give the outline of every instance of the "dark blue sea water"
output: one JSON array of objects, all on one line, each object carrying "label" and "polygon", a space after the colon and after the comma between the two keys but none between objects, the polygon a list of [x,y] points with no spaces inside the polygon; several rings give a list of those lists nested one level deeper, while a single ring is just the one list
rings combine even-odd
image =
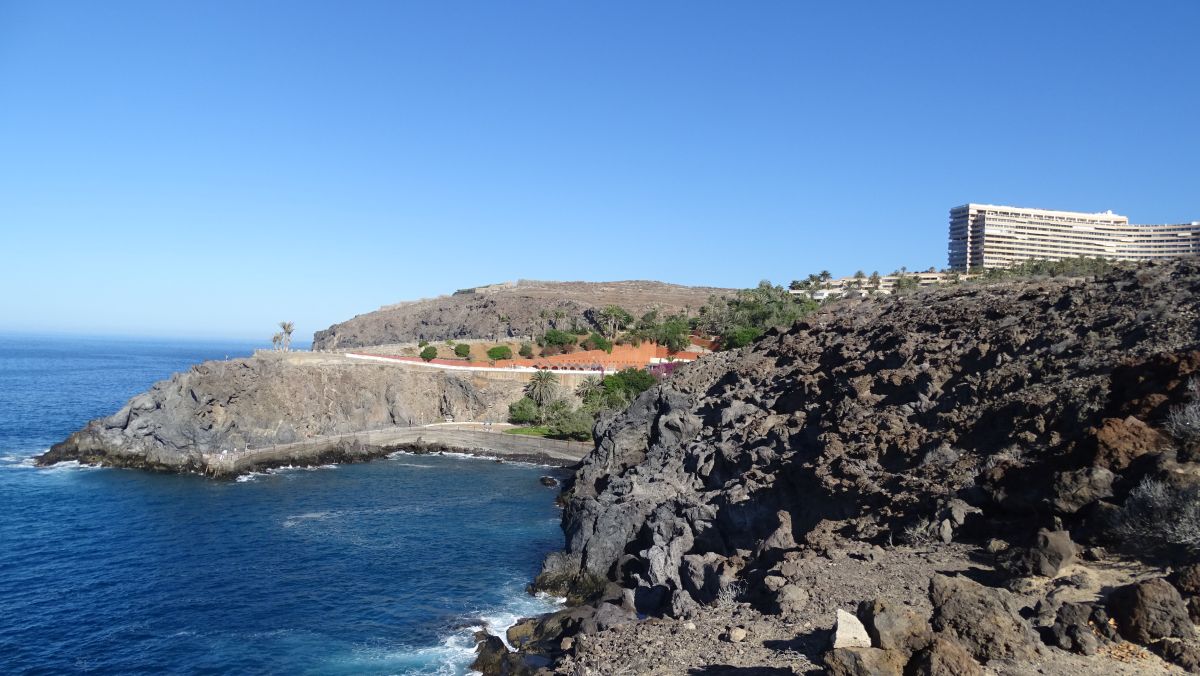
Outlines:
[{"label": "dark blue sea water", "polygon": [[153,382],[203,359],[249,354],[251,345],[0,336],[0,673],[110,673],[463,674],[472,658],[474,628],[501,630],[519,616],[549,610],[554,602],[523,593],[542,556],[562,543],[553,491],[537,483],[545,469],[462,457],[400,455],[366,464],[278,471],[229,481],[67,465],[34,469],[28,459],[94,417],[110,413]]}]

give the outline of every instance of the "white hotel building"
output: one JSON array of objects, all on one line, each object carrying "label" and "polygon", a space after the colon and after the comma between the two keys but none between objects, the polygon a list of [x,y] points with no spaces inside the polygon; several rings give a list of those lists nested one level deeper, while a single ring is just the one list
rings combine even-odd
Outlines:
[{"label": "white hotel building", "polygon": [[1126,217],[1107,212],[1089,213],[1035,209],[970,203],[950,210],[949,245],[949,265],[952,270],[971,272],[983,269],[1008,267],[1026,260],[1058,260],[1077,257],[1103,258],[1120,261],[1143,261],[1200,255],[1200,222],[1168,225],[1131,225]]}]

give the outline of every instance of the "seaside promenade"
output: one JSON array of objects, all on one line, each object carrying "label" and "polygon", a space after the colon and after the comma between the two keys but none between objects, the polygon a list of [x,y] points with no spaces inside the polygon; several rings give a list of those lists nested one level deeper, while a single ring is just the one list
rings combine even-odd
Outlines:
[{"label": "seaside promenade", "polygon": [[212,476],[234,476],[258,469],[296,464],[307,465],[375,457],[407,445],[417,448],[435,446],[468,454],[565,466],[576,464],[594,447],[592,442],[570,441],[506,434],[501,431],[512,426],[505,424],[488,425],[483,423],[437,423],[428,425],[390,428],[317,437],[297,442],[236,451],[227,451],[201,454],[204,472]]}]

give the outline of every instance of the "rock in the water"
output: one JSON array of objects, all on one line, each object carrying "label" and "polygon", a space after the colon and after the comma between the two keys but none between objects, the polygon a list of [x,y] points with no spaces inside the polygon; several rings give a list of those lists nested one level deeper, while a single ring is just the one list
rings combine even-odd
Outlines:
[{"label": "rock in the water", "polygon": [[1185,605],[1178,591],[1165,580],[1160,578],[1118,588],[1108,597],[1108,608],[1111,615],[1116,621],[1122,636],[1134,642],[1145,644],[1164,638],[1193,638],[1196,634]]},{"label": "rock in the water", "polygon": [[981,666],[963,646],[956,642],[937,635],[927,648],[914,655],[906,669],[906,676],[985,676]]},{"label": "rock in the water", "polygon": [[500,636],[489,635],[485,637],[476,637],[481,639],[476,648],[476,658],[471,665],[471,669],[486,674],[498,674],[505,673],[508,668],[508,660],[514,655],[509,652]]},{"label": "rock in the water", "polygon": [[1019,606],[1010,593],[1004,590],[989,588],[966,578],[936,575],[931,579],[929,596],[933,607],[932,625],[935,630],[946,633],[955,638],[977,659],[982,662],[994,659],[1027,658],[1035,654],[1038,641],[1031,628],[1019,614]]},{"label": "rock in the water", "polygon": [[553,477],[549,476],[542,476],[539,480],[543,486],[552,487],[558,486],[559,483],[558,480]]},{"label": "rock in the water", "polygon": [[912,609],[897,605],[880,599],[861,603],[858,610],[858,616],[863,623],[875,647],[887,650],[895,650],[910,654],[927,646],[932,638],[928,619]]},{"label": "rock in the water", "polygon": [[836,624],[834,630],[832,647],[836,649],[841,648],[862,648],[871,647],[871,638],[862,622],[854,615],[838,608]]},{"label": "rock in the water", "polygon": [[906,659],[904,654],[870,647],[846,647],[833,649],[826,653],[824,659],[828,672],[832,676],[902,676]]}]

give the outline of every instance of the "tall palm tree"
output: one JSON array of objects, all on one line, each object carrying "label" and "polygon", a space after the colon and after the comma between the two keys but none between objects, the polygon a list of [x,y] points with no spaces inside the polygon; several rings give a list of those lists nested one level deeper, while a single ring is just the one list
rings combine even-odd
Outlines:
[{"label": "tall palm tree", "polygon": [[822,270],[818,276],[820,280],[823,284],[827,284],[832,278],[832,274],[827,270]]},{"label": "tall palm tree", "polygon": [[604,390],[603,384],[600,378],[596,376],[588,376],[582,380],[576,388],[575,393],[580,398],[585,401]]},{"label": "tall palm tree", "polygon": [[559,380],[557,374],[549,370],[544,369],[533,373],[524,391],[539,407],[544,407],[556,398],[559,392]]},{"label": "tall palm tree", "polygon": [[282,333],[282,343],[283,351],[290,351],[290,346],[291,336],[294,330],[294,323],[290,321],[281,321],[278,325]]}]

